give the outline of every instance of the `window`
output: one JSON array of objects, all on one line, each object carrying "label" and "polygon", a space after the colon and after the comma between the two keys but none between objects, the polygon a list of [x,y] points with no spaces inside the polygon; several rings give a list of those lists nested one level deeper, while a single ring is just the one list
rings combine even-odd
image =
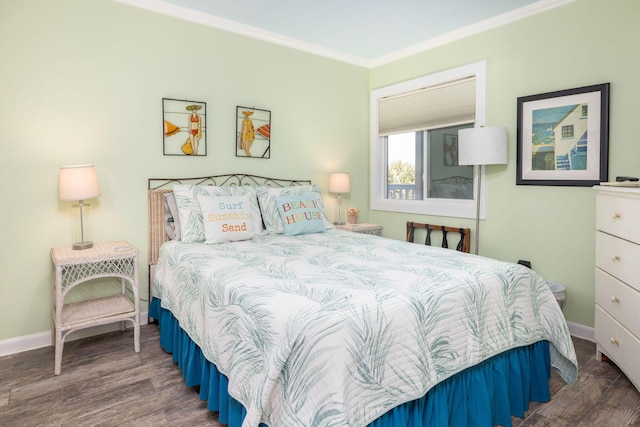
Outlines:
[{"label": "window", "polygon": [[[423,200],[425,196],[429,199],[468,199],[473,200],[473,166],[458,166],[457,141],[457,131],[470,125],[462,125],[436,129],[402,133],[386,136],[387,168],[387,183],[386,198],[397,200]],[[428,179],[423,181],[424,171],[428,171]]]},{"label": "window", "polygon": [[583,104],[581,108],[581,114],[582,118],[587,118],[588,114],[588,104]]},{"label": "window", "polygon": [[574,126],[572,125],[563,125],[561,129],[561,134],[562,138],[573,138],[574,136]]},{"label": "window", "polygon": [[[469,166],[459,166],[457,162],[457,148],[458,130],[476,125],[484,125],[485,111],[485,75],[486,63],[483,61],[469,65],[372,91],[371,104],[371,209],[401,212],[472,218],[476,216],[475,191],[476,168]],[[481,205],[481,218],[485,208]]]}]

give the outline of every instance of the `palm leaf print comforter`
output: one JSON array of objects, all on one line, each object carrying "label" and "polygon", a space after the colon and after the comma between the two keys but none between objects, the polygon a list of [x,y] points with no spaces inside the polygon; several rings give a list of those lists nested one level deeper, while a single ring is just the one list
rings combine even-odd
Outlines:
[{"label": "palm leaf print comforter", "polygon": [[549,340],[552,364],[566,381],[573,383],[577,376],[577,362],[565,319],[545,281],[533,271],[522,266],[449,250],[339,230],[332,230],[322,233],[296,236],[270,235],[247,241],[213,245],[166,242],[161,249],[152,292],[177,319],[208,360],[229,378],[229,393],[246,407],[247,413],[243,426],[257,426],[261,421],[271,426],[366,425],[399,404],[422,397],[435,384],[498,353],[542,340]]}]

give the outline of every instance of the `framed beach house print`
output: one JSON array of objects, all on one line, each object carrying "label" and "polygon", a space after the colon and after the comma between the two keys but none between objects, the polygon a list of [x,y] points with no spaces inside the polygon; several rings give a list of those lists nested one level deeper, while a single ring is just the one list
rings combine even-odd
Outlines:
[{"label": "framed beach house print", "polygon": [[592,186],[608,180],[609,83],[522,97],[517,99],[517,185],[541,185]]}]

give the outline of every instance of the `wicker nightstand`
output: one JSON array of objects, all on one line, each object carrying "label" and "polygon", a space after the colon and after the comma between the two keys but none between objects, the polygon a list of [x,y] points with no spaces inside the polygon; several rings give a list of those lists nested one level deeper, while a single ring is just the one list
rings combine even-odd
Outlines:
[{"label": "wicker nightstand", "polygon": [[383,226],[375,224],[367,223],[361,223],[351,224],[347,223],[342,225],[336,225],[335,227],[342,230],[371,235],[382,236]]},{"label": "wicker nightstand", "polygon": [[[115,242],[100,243],[89,249],[81,250],[73,250],[71,246],[52,248],[51,253],[54,268],[53,287],[53,321],[52,340],[55,345],[55,375],[60,375],[64,339],[73,331],[90,327],[119,322],[131,321],[134,328],[134,348],[137,353],[140,349],[139,289],[138,276],[138,250],[123,240]],[[121,279],[121,292],[115,295],[65,304],[65,297],[72,288],[93,279],[110,277]],[[133,298],[126,296],[129,290]]]}]

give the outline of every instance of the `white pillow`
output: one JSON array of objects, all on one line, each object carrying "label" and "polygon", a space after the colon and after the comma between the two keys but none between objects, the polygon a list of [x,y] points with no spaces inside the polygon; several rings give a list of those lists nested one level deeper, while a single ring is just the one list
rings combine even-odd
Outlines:
[{"label": "white pillow", "polygon": [[262,225],[255,187],[245,186],[223,186],[225,187],[202,185],[193,185],[175,184],[173,189],[178,209],[181,233],[181,242],[186,243],[202,242],[205,240],[203,219],[201,209],[197,199],[197,195],[234,196],[248,196],[250,199],[250,203],[252,218],[258,229],[262,230]]},{"label": "white pillow", "polygon": [[164,219],[165,231],[167,235],[171,240],[175,240],[180,241],[181,239],[179,217],[178,209],[176,203],[175,197],[172,191],[164,194]]},{"label": "white pillow", "polygon": [[203,217],[205,241],[206,244],[215,244],[252,239],[262,234],[262,227],[257,225],[252,213],[250,196],[208,196],[198,195],[197,197]]},{"label": "white pillow", "polygon": [[[263,221],[266,229],[269,234],[280,234],[284,233],[284,224],[276,202],[276,197],[282,196],[305,195],[311,194],[316,195],[319,200],[322,196],[320,189],[314,184],[301,186],[279,187],[258,186],[256,189]],[[326,229],[334,228],[334,226],[326,216],[323,220]]]}]

